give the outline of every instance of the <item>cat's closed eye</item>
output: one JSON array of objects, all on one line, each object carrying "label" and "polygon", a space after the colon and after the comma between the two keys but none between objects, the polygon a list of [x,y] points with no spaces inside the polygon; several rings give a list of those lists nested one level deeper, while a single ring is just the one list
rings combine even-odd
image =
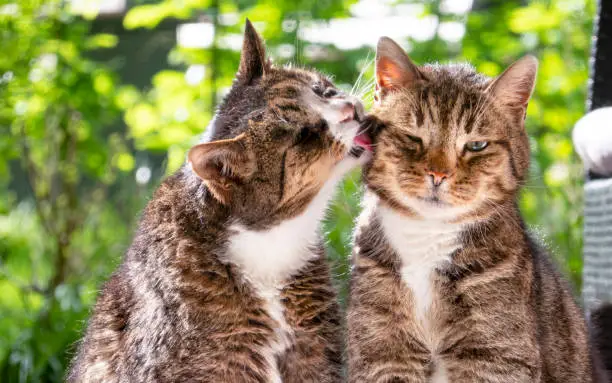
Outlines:
[{"label": "cat's closed eye", "polygon": [[327,98],[331,98],[337,96],[339,93],[336,89],[332,88],[327,88],[323,93],[323,97]]},{"label": "cat's closed eye", "polygon": [[274,140],[283,140],[285,139],[293,133],[292,129],[282,126],[280,126],[272,130],[271,134],[271,138]]},{"label": "cat's closed eye", "polygon": [[320,84],[314,84],[312,88],[313,92],[319,96],[325,98],[330,98],[338,96],[340,93],[338,90],[332,87],[325,87],[324,85]]},{"label": "cat's closed eye", "polygon": [[409,140],[413,142],[418,144],[422,144],[422,139],[416,136],[415,136],[408,134],[407,137]]},{"label": "cat's closed eye", "polygon": [[297,135],[295,139],[295,145],[298,145],[303,144],[313,138],[314,134],[310,128],[306,127],[300,130]]},{"label": "cat's closed eye", "polygon": [[423,142],[421,138],[410,134],[406,134],[404,142],[404,150],[408,155],[412,156],[418,154],[424,150]]},{"label": "cat's closed eye", "polygon": [[294,145],[300,145],[307,144],[319,138],[322,133],[326,132],[329,128],[325,120],[321,120],[320,122],[313,126],[308,126],[301,128],[298,132],[294,141]]}]

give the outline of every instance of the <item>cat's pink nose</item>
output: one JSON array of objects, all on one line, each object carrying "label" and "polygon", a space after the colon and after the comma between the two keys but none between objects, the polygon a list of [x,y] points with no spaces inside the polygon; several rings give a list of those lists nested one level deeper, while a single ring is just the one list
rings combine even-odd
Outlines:
[{"label": "cat's pink nose", "polygon": [[341,116],[341,123],[343,123],[351,121],[356,119],[355,117],[356,115],[355,106],[352,102],[346,101],[342,106],[340,110]]},{"label": "cat's pink nose", "polygon": [[431,171],[431,169],[428,173],[432,180],[434,186],[438,186],[441,185],[444,180],[448,178],[448,174],[445,172]]}]

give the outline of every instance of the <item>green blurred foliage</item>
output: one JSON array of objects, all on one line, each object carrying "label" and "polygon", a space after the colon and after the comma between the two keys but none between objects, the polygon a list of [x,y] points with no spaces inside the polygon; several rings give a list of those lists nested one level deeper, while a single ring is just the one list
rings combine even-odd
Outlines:
[{"label": "green blurred foliage", "polygon": [[[285,0],[187,0],[139,1],[122,19],[126,30],[150,31],[171,20],[203,20],[212,23],[215,32],[209,47],[202,49],[175,46],[145,89],[119,81],[120,68],[92,60],[120,43],[120,36],[91,32],[95,11],[78,16],[62,0],[30,0],[0,4],[0,213],[0,382],[61,381],[100,285],[115,268],[128,244],[140,210],[161,179],[182,165],[186,150],[198,140],[234,75],[240,55],[233,42],[240,41],[244,18],[251,18],[264,37],[274,62],[309,66],[333,75],[336,82],[349,91],[356,82],[355,92],[371,103],[373,48],[342,50],[330,44],[312,43],[303,39],[302,27],[313,21],[323,22],[349,17],[354,0],[299,1]],[[433,17],[439,22],[432,38],[403,40],[415,62],[467,60],[483,73],[494,75],[525,53],[535,54],[541,62],[536,91],[528,111],[527,126],[532,139],[533,157],[530,181],[526,184],[520,203],[526,220],[545,240],[578,286],[580,282],[582,235],[582,169],[571,147],[570,129],[584,112],[591,32],[595,6],[593,0],[476,1],[470,14],[452,14],[440,0],[420,2],[420,17]],[[358,213],[361,190],[358,170],[341,187],[325,224],[331,258],[344,298],[353,221]],[[145,154],[161,159],[161,169],[150,168],[154,178],[135,182]],[[465,25],[465,36],[458,41],[443,39],[443,25]],[[192,67],[202,75],[197,81],[188,81],[184,72]],[[403,1],[388,1],[388,7],[402,6]]]}]

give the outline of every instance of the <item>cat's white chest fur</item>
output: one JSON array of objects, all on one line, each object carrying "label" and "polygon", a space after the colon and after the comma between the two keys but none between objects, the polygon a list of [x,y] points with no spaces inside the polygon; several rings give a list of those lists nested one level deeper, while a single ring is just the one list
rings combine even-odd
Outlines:
[{"label": "cat's white chest fur", "polygon": [[462,228],[461,224],[453,224],[436,221],[419,220],[406,217],[390,209],[380,206],[379,211],[381,225],[387,239],[400,258],[401,264],[401,274],[402,280],[411,291],[415,301],[414,308],[414,314],[417,319],[423,321],[434,297],[433,273],[436,268],[449,261],[453,252],[459,248],[459,234]]},{"label": "cat's white chest fur", "polygon": [[257,295],[263,299],[267,313],[276,323],[274,329],[274,338],[262,349],[262,353],[269,365],[269,383],[281,383],[282,379],[276,361],[277,356],[281,355],[291,346],[293,330],[285,321],[284,307],[280,299],[280,293],[286,280],[299,271],[309,261],[316,257],[315,253],[308,249],[317,239],[317,231],[319,219],[315,219],[313,211],[308,211],[295,218],[284,222],[266,231],[250,231],[239,225],[234,225],[231,229],[234,234],[230,237],[228,259],[239,267],[246,278],[254,288]]},{"label": "cat's white chest fur", "polygon": [[269,383],[282,383],[282,378],[276,360],[277,356],[282,355],[292,344],[293,330],[290,325],[286,322],[284,314],[284,308],[280,300],[280,290],[276,288],[271,287],[269,288],[260,288],[258,292],[265,302],[265,308],[269,315],[276,323],[274,330],[274,338],[263,351],[263,355],[270,367],[269,378]]},{"label": "cat's white chest fur", "polygon": [[273,383],[281,383],[282,381],[276,360],[277,356],[281,355],[291,346],[293,331],[285,320],[284,307],[280,299],[280,293],[286,280],[296,273],[309,261],[316,257],[315,253],[309,250],[309,246],[316,241],[318,221],[314,221],[313,212],[308,211],[298,217],[283,223],[266,231],[250,231],[239,225],[234,225],[231,229],[234,234],[230,238],[228,260],[237,265],[254,288],[257,295],[263,299],[267,313],[275,321],[274,338],[261,351],[269,365],[268,382]]},{"label": "cat's white chest fur", "polygon": [[355,166],[356,160],[348,157],[337,165],[332,175],[302,213],[296,217],[283,221],[267,230],[260,231],[250,230],[238,223],[231,226],[226,260],[238,266],[243,275],[253,286],[257,295],[263,299],[268,315],[277,322],[274,339],[261,351],[270,365],[269,382],[278,383],[282,381],[275,358],[283,353],[291,346],[293,330],[285,320],[284,307],[280,299],[280,292],[291,277],[318,255],[310,249],[319,239],[319,226],[324,216],[327,205],[333,194],[337,184],[348,170]]},{"label": "cat's white chest fur", "polygon": [[309,248],[318,240],[320,223],[324,217],[328,202],[332,198],[337,184],[348,171],[356,165],[357,159],[347,158],[338,164],[334,170],[332,175],[302,213],[297,216],[282,222],[266,230],[257,231],[248,229],[239,223],[233,224],[229,229],[230,236],[226,261],[237,264],[247,279],[257,286],[273,286],[277,287],[297,272],[316,255]]},{"label": "cat's white chest fur", "polygon": [[[440,220],[431,221],[411,219],[383,206],[378,206],[378,212],[382,228],[389,243],[398,255],[401,263],[400,270],[402,281],[411,291],[413,298],[413,315],[421,327],[421,336],[434,355],[437,347],[435,330],[431,326],[432,315],[428,315],[432,304],[436,297],[435,285],[433,280],[435,269],[450,261],[452,253],[460,247],[459,236],[463,225],[446,223]],[[445,365],[442,360],[437,360],[431,379],[432,383],[448,383]]]}]

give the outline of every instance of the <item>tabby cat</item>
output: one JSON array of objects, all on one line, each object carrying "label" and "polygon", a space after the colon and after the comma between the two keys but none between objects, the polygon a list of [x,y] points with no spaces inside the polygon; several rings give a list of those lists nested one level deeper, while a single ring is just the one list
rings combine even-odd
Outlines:
[{"label": "tabby cat", "polygon": [[137,233],[122,263],[101,292],[68,379],[73,382],[336,382],[341,380],[342,343],[338,307],[318,228],[336,184],[347,171],[358,164],[363,150],[354,145],[363,115],[362,104],[342,93],[324,76],[313,71],[273,66],[265,57],[264,44],[248,20],[239,69],[233,86],[210,127],[212,140],[193,147],[188,154],[189,164],[163,182],[144,211]]},{"label": "tabby cat", "polygon": [[529,142],[524,126],[526,108],[534,86],[537,68],[537,60],[529,55],[511,65],[502,75],[492,80],[465,65],[414,65],[399,45],[384,37],[378,43],[376,62],[377,94],[369,131],[372,137],[374,151],[372,161],[364,167],[364,179],[367,186],[363,212],[359,218],[352,261],[351,289],[348,313],[349,382],[602,382],[607,381],[591,348],[583,315],[567,285],[546,254],[529,235],[517,206],[517,194],[527,175],[529,164]]}]

